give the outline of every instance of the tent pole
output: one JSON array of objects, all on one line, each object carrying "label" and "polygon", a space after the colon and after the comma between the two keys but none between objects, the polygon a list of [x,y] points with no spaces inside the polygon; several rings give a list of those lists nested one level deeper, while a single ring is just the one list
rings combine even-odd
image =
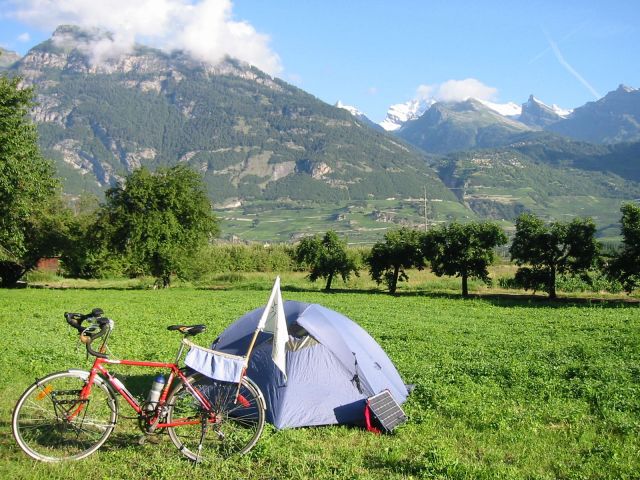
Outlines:
[{"label": "tent pole", "polygon": [[253,336],[247,352],[245,357],[246,367],[248,367],[249,361],[250,356],[257,340],[257,337],[261,330],[260,328],[257,328]]},{"label": "tent pole", "polygon": [[258,326],[254,333],[247,352],[245,356],[245,366],[242,373],[240,382],[238,382],[238,386],[234,402],[235,404],[237,401],[240,393],[240,389],[243,376],[244,377],[249,364],[249,359],[251,355],[253,349],[257,340],[257,337],[261,330]]}]

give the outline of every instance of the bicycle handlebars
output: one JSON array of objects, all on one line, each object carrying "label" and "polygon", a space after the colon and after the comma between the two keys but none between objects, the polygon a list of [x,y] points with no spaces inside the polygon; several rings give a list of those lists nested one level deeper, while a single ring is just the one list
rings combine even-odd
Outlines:
[{"label": "bicycle handlebars", "polygon": [[[91,344],[94,340],[103,336],[108,332],[112,321],[102,316],[104,313],[102,309],[95,308],[88,314],[83,314],[67,312],[64,315],[68,324],[78,330],[81,342],[85,344],[88,353],[99,358],[109,358],[106,354],[98,352],[92,349]],[[99,327],[99,331],[96,332],[90,331],[92,324],[87,327],[81,325],[86,320],[90,320],[95,325]]]}]

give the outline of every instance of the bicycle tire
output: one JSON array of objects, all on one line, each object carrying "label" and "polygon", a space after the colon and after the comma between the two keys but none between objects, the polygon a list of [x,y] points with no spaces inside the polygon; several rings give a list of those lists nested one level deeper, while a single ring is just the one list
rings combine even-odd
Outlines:
[{"label": "bicycle tire", "polygon": [[[207,412],[200,402],[183,383],[177,386],[168,397],[167,423],[177,422],[181,419],[190,420],[201,419],[197,424],[169,427],[168,432],[172,441],[182,454],[196,462],[214,457],[226,458],[235,454],[244,454],[250,451],[261,436],[265,421],[265,410],[264,401],[259,389],[251,380],[245,377],[240,384],[240,401],[235,402],[238,384],[213,380],[200,374],[194,374],[188,377],[187,382],[205,396],[212,406]],[[207,419],[204,440],[201,442],[204,425]]]},{"label": "bicycle tire", "polygon": [[[103,445],[115,427],[118,413],[117,403],[107,384],[97,376],[89,397],[86,401],[79,398],[80,391],[87,383],[89,372],[81,371],[65,371],[51,374],[37,381],[25,390],[16,405],[12,419],[12,429],[13,435],[21,449],[33,459],[48,462],[54,462],[66,460],[79,460],[91,454]],[[68,413],[78,411],[72,419],[66,418]]]}]

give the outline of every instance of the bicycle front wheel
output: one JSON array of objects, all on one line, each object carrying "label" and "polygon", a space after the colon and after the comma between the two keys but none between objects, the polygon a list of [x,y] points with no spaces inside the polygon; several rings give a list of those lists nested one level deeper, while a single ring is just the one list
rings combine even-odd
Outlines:
[{"label": "bicycle front wheel", "polygon": [[238,394],[238,384],[213,380],[199,374],[188,377],[188,383],[198,393],[194,394],[185,384],[178,385],[168,398],[169,409],[167,415],[167,423],[175,425],[168,428],[170,438],[183,455],[195,461],[211,458],[221,457],[225,458],[234,454],[245,454],[256,444],[263,430],[265,421],[265,410],[259,389],[247,378],[242,379]]},{"label": "bicycle front wheel", "polygon": [[69,371],[51,374],[39,380],[28,388],[18,400],[13,414],[12,425],[13,434],[18,444],[26,454],[37,460],[51,462],[82,459],[97,450],[107,439],[115,426],[117,415],[117,404],[106,384],[100,380],[95,382],[87,398],[81,398],[81,391],[87,382],[88,372],[76,372]]}]

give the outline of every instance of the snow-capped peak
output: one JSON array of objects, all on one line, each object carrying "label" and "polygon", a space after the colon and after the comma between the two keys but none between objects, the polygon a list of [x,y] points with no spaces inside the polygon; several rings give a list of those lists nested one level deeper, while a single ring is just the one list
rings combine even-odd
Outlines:
[{"label": "snow-capped peak", "polygon": [[505,117],[512,117],[519,116],[522,111],[522,107],[514,102],[510,102],[503,104],[494,103],[486,100],[476,99],[481,103],[490,109]]},{"label": "snow-capped peak", "polygon": [[569,116],[573,111],[573,109],[564,109],[555,104],[551,104],[551,109],[559,116],[564,118]]},{"label": "snow-capped peak", "polygon": [[530,95],[527,103],[535,103],[543,108],[551,111],[560,117],[565,118],[571,114],[573,110],[569,109],[564,109],[555,104],[553,104],[550,106],[546,104],[532,95]]},{"label": "snow-capped peak", "polygon": [[364,114],[355,107],[344,104],[339,100],[335,103],[335,107],[340,108],[346,110],[354,116],[359,118],[360,117],[364,116]]},{"label": "snow-capped peak", "polygon": [[395,131],[402,127],[404,123],[419,117],[436,101],[430,100],[424,100],[414,99],[407,102],[398,104],[391,105],[388,110],[386,118],[378,124],[386,131]]},{"label": "snow-capped peak", "polygon": [[618,86],[618,90],[621,91],[628,93],[630,93],[635,91],[638,89],[629,86],[627,85],[621,84]]}]

